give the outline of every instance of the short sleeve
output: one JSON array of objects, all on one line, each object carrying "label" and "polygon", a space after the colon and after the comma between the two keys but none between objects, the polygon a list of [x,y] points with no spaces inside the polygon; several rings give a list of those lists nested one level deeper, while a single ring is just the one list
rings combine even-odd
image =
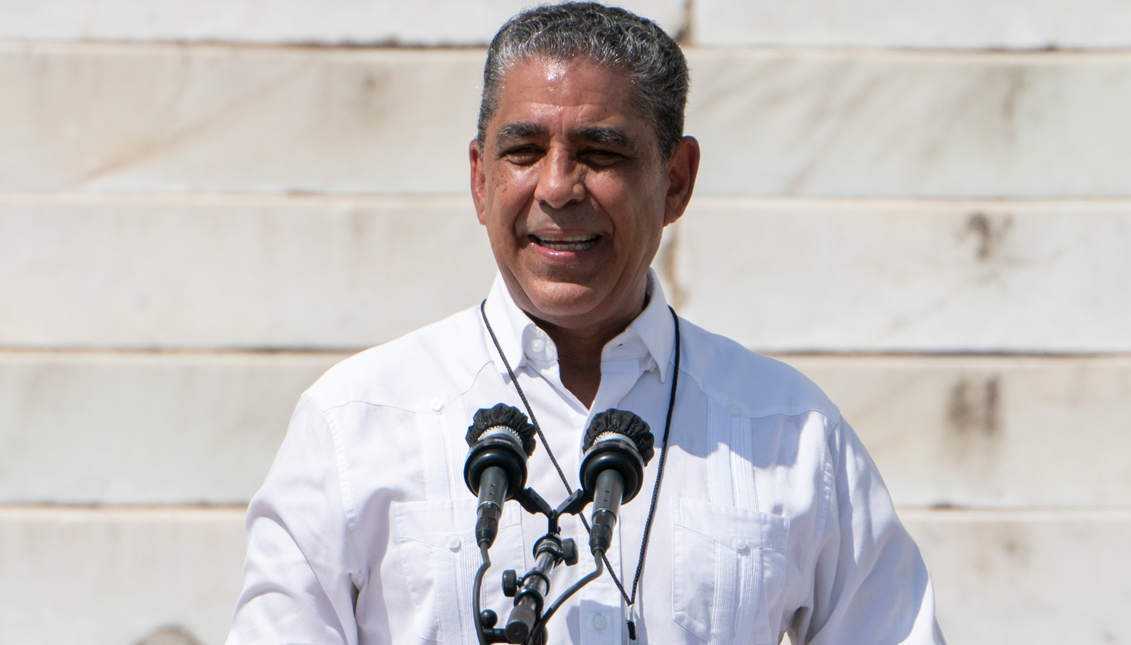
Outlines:
[{"label": "short sleeve", "polygon": [[846,643],[944,645],[944,640],[935,619],[934,596],[931,577],[916,544],[899,521],[889,494],[874,463],[852,429],[841,419],[828,436],[833,483],[815,565],[812,607],[793,624],[790,634],[795,643],[830,645]]},{"label": "short sleeve", "polygon": [[255,643],[357,644],[358,638],[353,606],[357,595],[352,575],[357,572],[355,550],[345,510],[340,454],[331,420],[309,396],[304,396],[297,406],[286,437],[261,490],[251,500],[246,523],[247,545],[243,589],[237,605],[227,645],[249,645]]}]

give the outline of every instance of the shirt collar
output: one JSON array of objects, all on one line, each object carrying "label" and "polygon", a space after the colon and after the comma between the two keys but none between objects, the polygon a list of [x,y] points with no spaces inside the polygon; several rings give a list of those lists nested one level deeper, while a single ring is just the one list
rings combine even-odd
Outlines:
[{"label": "shirt collar", "polygon": [[[484,307],[488,319],[507,360],[515,372],[528,363],[531,358],[538,358],[556,360],[556,351],[551,340],[512,299],[501,274],[497,274]],[[674,322],[655,271],[649,268],[647,279],[648,304],[638,317],[618,336],[608,342],[603,352],[603,360],[610,358],[611,348],[620,345],[642,343],[647,353],[658,369],[661,382],[666,382],[671,370],[674,345]],[[507,369],[501,360],[493,359],[496,367],[504,379],[508,379]],[[546,354],[538,357],[527,356],[532,347],[546,347]],[[494,347],[486,327],[483,332],[489,347]],[[540,345],[533,341],[542,341]]]}]

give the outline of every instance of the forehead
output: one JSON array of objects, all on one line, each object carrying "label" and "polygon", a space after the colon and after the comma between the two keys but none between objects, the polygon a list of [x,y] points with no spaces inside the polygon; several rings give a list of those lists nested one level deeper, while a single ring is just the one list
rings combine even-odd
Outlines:
[{"label": "forehead", "polygon": [[617,127],[637,136],[651,130],[650,125],[642,116],[635,100],[635,92],[629,73],[621,69],[601,66],[586,58],[563,61],[543,58],[534,58],[516,63],[505,72],[500,87],[496,108],[487,129],[495,130],[516,122],[532,122],[548,128],[599,125]]}]

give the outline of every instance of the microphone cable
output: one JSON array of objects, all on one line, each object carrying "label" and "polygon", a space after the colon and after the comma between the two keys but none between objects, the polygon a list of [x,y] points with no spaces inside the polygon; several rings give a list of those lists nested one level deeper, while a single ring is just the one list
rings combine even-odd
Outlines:
[{"label": "microphone cable", "polygon": [[483,580],[487,571],[491,565],[491,561],[489,557],[489,546],[484,542],[479,544],[482,560],[482,562],[475,575],[473,586],[473,605],[474,619],[476,627],[475,631],[478,639],[479,645],[489,645],[486,640],[483,627],[481,620],[481,604],[482,586]]}]

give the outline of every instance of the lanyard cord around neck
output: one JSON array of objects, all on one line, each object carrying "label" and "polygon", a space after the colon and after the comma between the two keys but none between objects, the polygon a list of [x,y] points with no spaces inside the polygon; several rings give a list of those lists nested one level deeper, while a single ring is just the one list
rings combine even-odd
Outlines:
[{"label": "lanyard cord around neck", "polygon": [[[609,563],[605,554],[600,554],[605,566],[625,601],[629,613],[627,623],[630,640],[636,641],[635,616],[634,606],[639,583],[645,563],[648,544],[656,510],[656,506],[662,483],[679,376],[681,347],[679,319],[671,305],[668,306],[674,321],[674,365],[671,388],[657,474],[644,531],[639,557],[630,596]],[[480,307],[483,322],[526,410],[533,426],[561,480],[565,486],[568,494],[573,492],[563,470],[558,463],[536,419],[531,406],[518,382],[516,377],[487,318],[484,299]],[[578,514],[586,531],[590,532],[590,526],[584,515]]]}]

